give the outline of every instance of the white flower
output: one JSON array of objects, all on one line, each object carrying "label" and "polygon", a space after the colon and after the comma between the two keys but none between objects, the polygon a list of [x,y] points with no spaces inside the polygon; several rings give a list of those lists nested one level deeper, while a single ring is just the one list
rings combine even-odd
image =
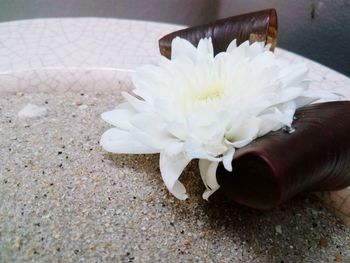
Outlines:
[{"label": "white flower", "polygon": [[245,146],[258,137],[282,127],[291,125],[296,108],[318,99],[323,94],[308,91],[307,68],[300,64],[289,64],[278,58],[261,43],[250,44],[246,42],[237,47],[234,40],[225,51],[214,57],[211,39],[202,39],[197,48],[184,39],[175,38],[172,43],[172,60],[160,56],[158,65],[146,65],[138,69],[133,76],[134,96],[127,93],[122,93],[127,102],[120,104],[116,109],[102,114],[102,119],[115,126],[104,133],[100,141],[103,148],[109,152],[134,154],[149,153],[160,153],[160,168],[162,177],[169,191],[178,198],[183,200],[188,197],[184,185],[178,180],[183,170],[192,159],[199,159],[200,174],[206,188],[202,198],[206,199],[219,188],[216,178],[216,169],[221,160],[228,171],[232,171],[232,160],[236,149]]}]

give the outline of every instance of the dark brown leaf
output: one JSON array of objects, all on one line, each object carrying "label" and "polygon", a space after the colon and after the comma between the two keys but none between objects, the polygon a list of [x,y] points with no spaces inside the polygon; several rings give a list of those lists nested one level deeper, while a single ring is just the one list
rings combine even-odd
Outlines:
[{"label": "dark brown leaf", "polygon": [[304,107],[297,110],[293,124],[294,132],[288,133],[282,129],[259,138],[247,146],[238,150],[233,161],[233,173],[226,171],[221,163],[217,171],[217,178],[222,191],[234,201],[252,207],[260,209],[270,209],[301,192],[330,191],[342,189],[350,185],[350,101],[341,101],[316,104]]},{"label": "dark brown leaf", "polygon": [[277,15],[275,9],[269,9],[231,17],[215,21],[212,23],[204,25],[192,27],[174,32],[165,36],[159,40],[160,53],[167,58],[171,58],[171,43],[174,38],[178,36],[182,38],[186,39],[196,46],[198,45],[200,39],[207,37],[211,37],[213,42],[214,52],[216,54],[220,52],[225,51],[232,40],[237,39],[237,43],[238,45],[247,40],[251,42],[259,41],[267,44],[271,44],[271,50],[273,51],[276,45],[277,35]]}]

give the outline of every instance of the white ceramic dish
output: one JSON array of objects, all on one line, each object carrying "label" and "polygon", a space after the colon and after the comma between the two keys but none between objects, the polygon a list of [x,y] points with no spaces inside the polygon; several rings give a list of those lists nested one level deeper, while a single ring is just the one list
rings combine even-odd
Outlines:
[{"label": "white ceramic dish", "polygon": [[[9,22],[0,24],[0,94],[19,92],[52,92],[79,91],[111,92],[118,93],[122,90],[128,90],[131,86],[130,73],[139,65],[150,62],[159,54],[158,47],[158,39],[168,33],[183,28],[182,26],[160,23],[128,20],[93,18],[59,18],[57,19],[40,19]],[[290,61],[306,63],[310,70],[309,77],[311,81],[311,87],[326,89],[342,94],[345,98],[350,99],[350,78],[315,62],[282,49],[276,48],[276,55]],[[338,215],[350,225],[350,187],[342,191],[322,194],[324,201],[335,209]]]}]

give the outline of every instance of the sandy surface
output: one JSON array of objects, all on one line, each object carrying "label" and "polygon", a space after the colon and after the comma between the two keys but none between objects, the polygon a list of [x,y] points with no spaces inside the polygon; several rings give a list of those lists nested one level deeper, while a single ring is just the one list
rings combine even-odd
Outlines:
[{"label": "sandy surface", "polygon": [[[112,155],[103,151],[98,144],[100,136],[109,126],[99,118],[99,113],[113,108],[117,102],[115,97],[92,94],[66,93],[62,94],[11,94],[0,97],[0,262],[335,262],[350,262],[350,229],[344,226],[316,200],[306,196],[298,197],[277,209],[267,212],[256,211],[228,202],[222,197],[209,204],[200,197],[204,187],[200,180],[196,161],[188,167],[182,178],[190,194],[190,199],[185,202],[177,200],[168,193],[160,177],[157,155]],[[36,118],[20,118],[16,115],[28,102],[47,109],[47,115]]]}]

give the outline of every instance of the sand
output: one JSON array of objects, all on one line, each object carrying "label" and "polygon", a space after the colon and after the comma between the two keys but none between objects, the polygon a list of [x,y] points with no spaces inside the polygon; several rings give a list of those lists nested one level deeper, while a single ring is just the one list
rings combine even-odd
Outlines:
[{"label": "sand", "polygon": [[[350,229],[346,227],[317,200],[309,196],[300,196],[271,211],[263,212],[237,205],[220,196],[214,202],[207,202],[200,198],[205,186],[201,183],[196,161],[191,163],[181,178],[188,190],[191,198],[187,201],[179,201],[169,194],[161,180],[157,155],[113,155],[102,150],[98,143],[100,136],[109,126],[100,119],[100,113],[113,108],[121,98],[93,93],[67,93],[61,94],[6,94],[0,100],[0,262],[335,262],[350,262]],[[29,103],[47,109],[46,114],[35,117],[19,117],[17,113]]]}]

